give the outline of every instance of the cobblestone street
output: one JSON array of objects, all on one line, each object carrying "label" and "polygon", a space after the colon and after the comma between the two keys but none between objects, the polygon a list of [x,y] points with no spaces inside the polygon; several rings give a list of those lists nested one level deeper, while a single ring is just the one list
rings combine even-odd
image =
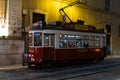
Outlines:
[{"label": "cobblestone street", "polygon": [[1,66],[0,69],[0,80],[119,80],[120,78],[120,59],[118,58],[108,58],[96,64],[84,65],[80,66],[82,65],[70,66],[59,67],[49,68],[43,68],[41,69],[42,68],[37,69],[39,68],[28,69],[27,66],[17,65],[5,66]]},{"label": "cobblestone street", "polygon": [[100,73],[90,74],[91,75],[86,75],[79,77],[72,78],[70,79],[65,79],[68,80],[120,80],[120,68],[118,69],[113,70]]}]

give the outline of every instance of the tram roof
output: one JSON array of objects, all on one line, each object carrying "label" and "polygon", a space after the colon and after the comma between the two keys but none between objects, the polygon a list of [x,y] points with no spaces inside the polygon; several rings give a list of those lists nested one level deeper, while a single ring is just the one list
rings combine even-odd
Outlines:
[{"label": "tram roof", "polygon": [[104,33],[104,30],[100,29],[102,30],[89,31],[91,30],[75,30],[75,28],[65,28],[62,26],[58,26],[48,25],[43,27],[37,26],[30,27],[32,28],[29,30],[58,30],[67,31],[71,31],[82,32],[95,33]]}]

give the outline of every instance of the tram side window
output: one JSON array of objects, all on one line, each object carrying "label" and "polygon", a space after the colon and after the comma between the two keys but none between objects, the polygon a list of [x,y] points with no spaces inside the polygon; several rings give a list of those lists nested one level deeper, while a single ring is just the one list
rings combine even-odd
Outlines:
[{"label": "tram side window", "polygon": [[83,36],[83,44],[82,42],[83,47],[89,47],[89,40],[88,36]]},{"label": "tram side window", "polygon": [[75,36],[73,35],[68,35],[67,41],[68,40],[67,46],[68,48],[72,48],[75,47],[75,40],[74,42]]},{"label": "tram side window", "polygon": [[89,36],[89,47],[94,47],[95,45],[95,37],[93,36]]},{"label": "tram side window", "polygon": [[42,34],[38,32],[34,33],[34,46],[42,46]]},{"label": "tram side window", "polygon": [[49,46],[49,35],[45,34],[44,37],[44,46]]},{"label": "tram side window", "polygon": [[51,46],[55,46],[55,35],[51,35]]},{"label": "tram side window", "polygon": [[95,38],[95,47],[100,47],[100,38],[101,37],[97,36]]},{"label": "tram side window", "polygon": [[53,34],[44,34],[44,46],[54,46],[55,44],[55,35]]},{"label": "tram side window", "polygon": [[76,43],[76,47],[82,47],[82,36],[76,36],[75,39]]},{"label": "tram side window", "polygon": [[59,35],[59,47],[62,48],[67,48],[67,35]]}]

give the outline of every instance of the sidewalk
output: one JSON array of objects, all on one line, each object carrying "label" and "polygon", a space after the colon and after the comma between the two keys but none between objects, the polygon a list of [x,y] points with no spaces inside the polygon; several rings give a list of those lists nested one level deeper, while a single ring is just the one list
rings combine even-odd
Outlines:
[{"label": "sidewalk", "polygon": [[[14,69],[27,68],[27,66],[22,66],[22,64],[14,64],[16,65],[12,65],[0,66],[0,70],[7,70]],[[108,56],[104,59],[112,59],[118,61],[120,61],[120,56],[115,55],[113,56],[114,55],[110,56],[112,55]]]},{"label": "sidewalk", "polygon": [[0,66],[0,70],[5,70],[16,69],[23,68],[27,68],[27,66],[22,66],[22,64],[14,64],[16,65],[12,65]]},{"label": "sidewalk", "polygon": [[109,55],[104,59],[114,59],[112,58],[116,59],[114,58],[120,58],[120,55]]}]

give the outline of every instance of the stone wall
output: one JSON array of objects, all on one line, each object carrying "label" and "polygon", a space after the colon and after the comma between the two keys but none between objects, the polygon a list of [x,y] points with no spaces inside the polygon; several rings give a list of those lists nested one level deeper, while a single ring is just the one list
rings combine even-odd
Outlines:
[{"label": "stone wall", "polygon": [[22,0],[8,0],[8,12],[7,10],[8,14],[8,31],[9,29],[8,36],[10,36],[21,37],[22,27]]},{"label": "stone wall", "polygon": [[22,62],[22,53],[24,49],[24,42],[21,40],[0,40],[0,65],[7,65],[18,64]]}]

